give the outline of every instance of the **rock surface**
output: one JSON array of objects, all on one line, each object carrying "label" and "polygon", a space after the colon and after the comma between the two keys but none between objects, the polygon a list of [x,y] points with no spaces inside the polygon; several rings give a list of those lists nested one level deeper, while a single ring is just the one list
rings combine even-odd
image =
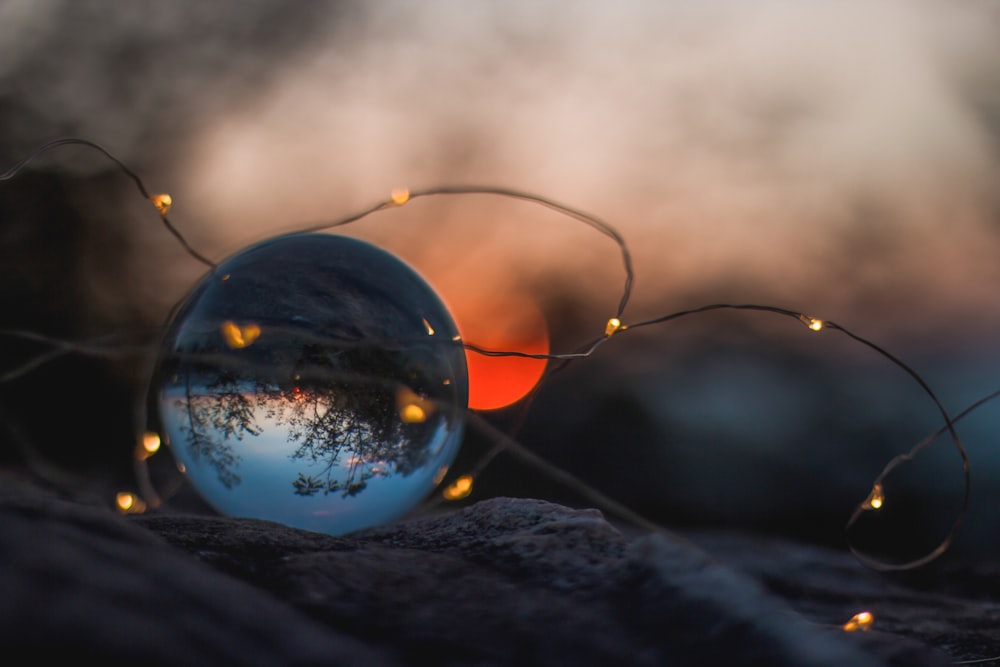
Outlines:
[{"label": "rock surface", "polygon": [[[120,516],[108,509],[64,498],[10,475],[0,478],[0,637],[6,649],[25,649],[37,657],[82,656],[143,664],[338,665],[608,665],[933,666],[984,656],[1000,643],[1000,605],[988,597],[1000,584],[995,569],[975,581],[923,590],[866,570],[847,556],[821,549],[730,534],[693,536],[693,541],[663,533],[627,537],[595,510],[576,510],[539,500],[496,498],[450,512],[337,538],[260,521],[191,515]],[[839,626],[864,604],[876,612],[876,630],[845,634]]]}]

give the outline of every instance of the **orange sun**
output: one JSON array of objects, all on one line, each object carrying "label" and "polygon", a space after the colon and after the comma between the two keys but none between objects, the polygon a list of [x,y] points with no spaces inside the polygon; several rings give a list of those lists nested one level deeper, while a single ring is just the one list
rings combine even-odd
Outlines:
[{"label": "orange sun", "polygon": [[[508,293],[475,294],[466,288],[458,294],[450,295],[449,304],[464,342],[487,350],[514,351],[535,354],[547,354],[549,350],[549,333],[545,318],[533,300],[525,296]],[[493,357],[467,350],[469,385],[469,408],[476,410],[494,410],[508,406],[525,397],[539,381],[547,364],[547,360],[516,357]]]}]

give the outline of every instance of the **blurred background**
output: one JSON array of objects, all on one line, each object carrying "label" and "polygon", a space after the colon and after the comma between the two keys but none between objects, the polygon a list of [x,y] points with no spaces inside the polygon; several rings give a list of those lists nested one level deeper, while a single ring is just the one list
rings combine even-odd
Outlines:
[{"label": "blurred background", "polygon": [[[1000,386],[1000,308],[1000,5],[986,0],[880,0],[864,3],[798,3],[791,0],[609,3],[569,1],[199,2],[8,0],[0,2],[0,165],[7,168],[50,139],[75,135],[101,144],[141,175],[151,191],[173,195],[172,220],[200,252],[216,260],[272,235],[349,215],[387,198],[392,189],[486,184],[540,195],[603,218],[621,231],[634,256],[636,280],[625,323],[715,302],[769,304],[832,320],[886,348],[918,371],[953,415]],[[915,381],[885,359],[830,329],[815,334],[790,318],[727,310],[618,334],[593,356],[550,375],[527,400],[480,415],[543,457],[652,519],[680,528],[724,527],[783,534],[843,547],[845,522],[884,464],[942,426],[941,414]],[[15,179],[0,183],[0,327],[74,340],[104,336],[103,355],[66,356],[0,385],[3,461],[31,466],[99,495],[131,483],[136,404],[141,402],[150,338],[204,271],[164,229],[154,209],[107,159],[79,146],[42,155]],[[567,351],[602,333],[620,298],[624,273],[616,246],[594,230],[540,207],[492,196],[422,198],[340,230],[383,246],[417,268],[440,292],[466,331],[510,332],[539,326],[527,313],[541,312],[553,352]],[[866,532],[874,548],[899,557],[923,553],[945,535],[962,501],[962,467],[952,444],[943,438],[890,480],[883,523]],[[958,423],[972,466],[971,510],[954,546],[955,556],[994,558],[1000,555],[995,508],[1000,502],[1000,402],[986,405]],[[503,454],[478,476],[470,502],[491,495],[528,495],[587,505],[577,493]],[[48,349],[45,345],[4,337],[1,373]],[[490,439],[473,428],[455,470],[474,466]]]}]

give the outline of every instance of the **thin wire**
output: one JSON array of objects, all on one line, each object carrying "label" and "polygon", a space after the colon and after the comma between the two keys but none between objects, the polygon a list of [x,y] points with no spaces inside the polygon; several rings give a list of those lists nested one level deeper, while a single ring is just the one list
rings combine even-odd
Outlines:
[{"label": "thin wire", "polygon": [[[949,430],[949,426],[946,424],[916,444],[907,452],[893,458],[884,468],[873,484],[881,484],[884,480],[896,467],[914,459],[916,455],[939,437]],[[986,403],[1000,396],[1000,389],[984,396],[965,408],[952,419],[952,424],[956,423]],[[886,570],[885,565],[877,561],[873,561],[849,544],[852,553],[860,560],[871,567]],[[845,529],[851,529],[868,508],[864,503],[856,507]],[[965,487],[967,492],[963,501],[963,509],[968,503],[968,482]],[[965,460],[965,474],[968,481],[969,467]],[[911,569],[903,566],[895,566],[887,569]],[[983,660],[985,661],[1000,660],[1000,656]],[[929,555],[920,561],[930,562]],[[951,532],[952,538],[957,531],[956,527]]]},{"label": "thin wire", "polygon": [[[111,161],[128,177],[132,180],[144,198],[151,199],[151,195],[140,177],[131,169],[109,151],[97,143],[85,139],[73,138],[60,138],[44,144],[0,175],[0,181],[6,181],[12,179],[23,170],[35,159],[44,152],[59,147],[69,145],[79,145],[91,148],[98,151]],[[166,228],[192,257],[210,268],[214,268],[217,264],[194,249],[180,232],[171,222],[166,214],[161,214],[162,222]]]},{"label": "thin wire", "polygon": [[96,150],[101,153],[112,162],[135,183],[141,194],[146,198],[151,197],[139,176],[125,164],[106,149],[92,141],[76,138],[60,138],[42,145],[0,175],[0,182],[12,179],[40,155],[54,148],[67,145],[82,145]]},{"label": "thin wire", "polygon": [[[855,556],[874,569],[882,571],[895,571],[913,569],[933,561],[950,548],[967,515],[971,491],[971,476],[968,456],[954,425],[954,421],[939,398],[922,376],[909,365],[877,344],[832,321],[822,321],[823,328],[836,330],[878,353],[908,374],[932,400],[940,412],[945,424],[935,435],[918,444],[907,453],[897,456],[888,463],[873,483],[880,484],[900,465],[913,459],[916,454],[945,431],[949,433],[961,461],[964,483],[962,505],[947,535],[935,549],[921,558],[902,563],[888,563],[866,556],[849,542],[849,548]],[[665,323],[692,315],[721,310],[746,310],[772,313],[800,320],[804,317],[800,311],[773,306],[756,304],[735,304],[719,303],[678,311],[652,319],[631,324],[619,331],[619,335],[636,329]],[[598,347],[612,336],[606,335],[594,341],[581,352],[566,354],[532,354],[486,350],[467,344],[468,349],[490,356],[510,356],[568,361],[591,356]],[[864,503],[856,507],[844,529],[849,532],[864,510]],[[975,403],[963,412],[963,416],[991,398],[1000,395],[999,391]]]},{"label": "thin wire", "polygon": [[[542,196],[500,187],[468,185],[470,186],[441,186],[407,193],[406,203],[421,198],[454,195],[491,195],[534,203],[586,224],[614,241],[621,255],[625,276],[622,292],[617,311],[617,317],[622,315],[630,299],[634,277],[634,268],[632,258],[624,238],[613,226],[597,217]],[[320,231],[343,226],[357,222],[377,212],[404,206],[390,199],[382,201],[364,210],[332,222],[324,222],[300,228],[296,231],[304,233]]]},{"label": "thin wire", "polygon": [[[925,556],[902,563],[889,563],[872,558],[863,554],[849,541],[849,548],[854,555],[867,565],[879,571],[897,571],[913,569],[927,564],[944,554],[953,542],[967,515],[971,493],[971,480],[969,458],[954,425],[954,420],[926,381],[909,365],[877,344],[832,321],[822,321],[822,328],[837,330],[857,342],[868,347],[894,364],[913,378],[935,404],[945,423],[942,431],[947,431],[961,460],[964,482],[962,505],[948,533],[940,544]],[[726,309],[769,312],[801,320],[805,317],[801,312],[778,307],[753,304],[712,304],[680,311],[650,320],[629,325],[625,332],[642,327],[659,324],[693,314]],[[930,442],[924,441],[905,454],[897,456],[890,461],[874,481],[873,486],[881,484],[890,473],[903,463],[910,461],[917,452]],[[849,532],[865,509],[865,503],[856,506],[844,530]]]},{"label": "thin wire", "polygon": [[[0,384],[11,382],[56,359],[71,354],[86,354],[96,357],[106,357],[111,358],[125,356],[136,351],[124,345],[123,341],[142,332],[138,331],[127,334],[109,334],[81,341],[69,341],[48,336],[31,331],[6,329],[0,329],[0,337],[17,338],[50,346],[52,348],[0,374]],[[146,348],[145,344],[135,346],[138,351]],[[108,347],[114,344],[114,348]]]},{"label": "thin wire", "polygon": [[952,664],[957,665],[965,665],[982,664],[996,662],[1000,662],[1000,655],[998,655],[993,657],[967,660],[953,662]]},{"label": "thin wire", "polygon": [[550,463],[525,447],[505,433],[497,429],[475,413],[469,413],[470,420],[476,428],[488,433],[498,444],[491,451],[490,461],[502,449],[543,472],[556,481],[575,491],[594,504],[639,528],[668,536],[672,539],[690,545],[694,545],[690,541],[667,529],[660,524],[650,520],[621,503],[605,495],[588,484],[565,470]]},{"label": "thin wire", "polygon": [[[543,206],[590,226],[615,242],[621,254],[625,277],[616,317],[621,318],[629,301],[634,280],[634,270],[631,256],[624,238],[613,226],[594,216],[543,197],[514,190],[489,186],[442,186],[409,193],[403,203],[391,200],[382,201],[362,211],[338,220],[300,228],[300,233],[330,229],[356,222],[374,213],[396,207],[420,197],[486,194],[522,200]],[[969,460],[954,426],[954,421],[925,380],[911,367],[885,349],[833,322],[823,322],[823,326],[837,330],[881,355],[910,375],[934,402],[940,412],[962,462],[965,484],[962,507],[949,533],[940,545],[924,557],[903,564],[890,564],[875,560],[861,554],[851,545],[850,550],[872,568],[883,570],[902,570],[921,566],[939,557],[951,544],[967,513],[971,487]],[[487,356],[509,356],[562,361],[562,366],[571,361],[589,357],[614,334],[664,323],[690,315],[725,309],[761,311],[801,319],[805,317],[801,312],[778,307],[753,304],[712,304],[679,311],[610,331],[570,353],[560,354],[532,354],[515,351],[490,350],[463,343],[466,349]],[[0,181],[10,180],[42,152],[64,145],[82,145],[97,150],[119,167],[135,184],[142,195],[148,199],[150,195],[139,176],[103,147],[88,140],[64,137],[45,144],[0,175]],[[167,228],[193,258],[213,269],[218,265],[196,251],[163,213],[161,217]],[[900,465],[908,461],[928,443],[924,442],[889,462],[876,480],[877,485]],[[847,524],[848,531],[862,510],[860,504]],[[53,357],[55,350],[41,356],[40,364]]]}]

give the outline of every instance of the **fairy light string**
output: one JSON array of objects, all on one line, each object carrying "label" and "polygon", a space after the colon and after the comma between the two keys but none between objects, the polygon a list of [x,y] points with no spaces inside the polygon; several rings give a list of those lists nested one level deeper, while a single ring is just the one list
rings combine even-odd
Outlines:
[{"label": "fairy light string", "polygon": [[170,221],[167,214],[172,204],[172,199],[169,194],[151,194],[147,189],[141,178],[131,169],[108,150],[96,143],[85,139],[68,137],[54,140],[42,145],[0,175],[0,182],[12,179],[23,170],[40,155],[55,148],[71,145],[79,145],[95,150],[103,155],[120,169],[136,186],[142,196],[151,202],[160,213],[163,224],[189,254],[196,260],[213,269],[216,264],[195,250],[181,233]]},{"label": "fairy light string", "polygon": [[507,188],[488,186],[468,185],[470,186],[445,186],[413,191],[403,188],[397,188],[392,191],[388,200],[381,201],[359,212],[332,222],[325,222],[299,228],[300,232],[315,232],[328,230],[357,222],[377,212],[401,206],[422,198],[455,195],[490,195],[533,203],[585,224],[611,239],[618,246],[625,274],[624,284],[616,315],[620,319],[631,297],[632,286],[634,281],[634,269],[631,254],[623,236],[610,224],[595,216],[559,203],[545,197]]},{"label": "fairy light string", "polygon": [[[722,310],[765,312],[796,319],[812,331],[834,330],[873,350],[909,375],[936,405],[945,424],[939,431],[889,462],[873,482],[871,494],[856,507],[845,528],[848,532],[865,511],[876,510],[884,504],[883,482],[899,466],[910,461],[935,438],[947,431],[961,460],[964,477],[964,492],[960,510],[944,540],[925,556],[903,563],[889,563],[866,556],[848,540],[851,552],[868,566],[881,571],[912,569],[929,563],[947,551],[968,512],[971,485],[969,459],[955,428],[955,421],[1000,393],[996,392],[972,405],[958,417],[952,418],[928,383],[910,366],[877,344],[834,322],[816,318],[799,311],[767,305],[718,303],[678,311],[640,322],[624,324],[623,317],[631,296],[634,279],[634,266],[625,239],[617,229],[600,218],[541,196],[501,187],[469,185],[437,187],[414,191],[403,188],[394,189],[388,198],[358,212],[335,221],[306,226],[299,229],[302,233],[323,231],[355,223],[378,212],[407,205],[417,199],[441,196],[486,195],[523,201],[541,206],[586,225],[612,240],[618,249],[625,274],[617,310],[606,322],[602,333],[568,353],[525,353],[520,351],[487,349],[463,342],[465,348],[479,354],[498,357],[520,357],[558,361],[554,371],[570,362],[589,357],[613,336],[699,314]],[[111,161],[134,183],[142,196],[152,203],[165,227],[192,258],[214,271],[218,264],[197,251],[167,217],[174,200],[168,193],[151,194],[139,176],[109,151],[95,142],[77,138],[61,138],[44,144],[0,175],[0,182],[12,179],[42,153],[62,146],[77,145],[95,150]],[[77,343],[47,339],[24,331],[0,330],[0,335],[40,340],[51,345],[51,349],[0,376],[0,382],[7,382],[63,354],[76,353],[100,354],[101,340]],[[542,460],[508,438],[498,435],[498,444],[487,457],[486,464],[502,450],[512,451],[553,476],[580,489],[593,491],[586,484]],[[257,332],[251,326],[229,323],[229,340],[236,345],[250,345]],[[654,525],[609,498],[591,493],[589,497],[642,525]],[[427,408],[411,401],[402,407],[410,419],[418,419],[418,411]],[[464,497],[471,491],[474,474],[463,481],[454,495]],[[136,458],[143,460],[153,453],[143,449],[147,454]],[[147,478],[141,485],[148,487],[148,470]]]}]

